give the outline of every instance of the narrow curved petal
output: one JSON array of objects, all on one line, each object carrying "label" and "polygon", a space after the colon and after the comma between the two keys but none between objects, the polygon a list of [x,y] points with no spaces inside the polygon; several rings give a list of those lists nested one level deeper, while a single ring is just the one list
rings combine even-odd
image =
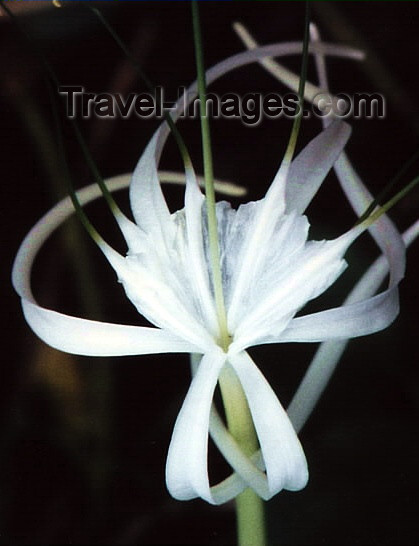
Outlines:
[{"label": "narrow curved petal", "polygon": [[[346,347],[348,339],[324,341],[318,349],[288,408],[290,418],[297,431],[301,430],[314,408],[327,385]],[[355,303],[369,297],[375,293],[388,272],[389,262],[383,254],[374,263],[355,286],[345,300],[344,305]],[[329,88],[324,56],[316,53],[315,60],[320,86],[324,89]],[[403,235],[403,241],[407,247],[419,234],[419,221],[416,221]],[[311,25],[311,40],[320,41],[320,36],[316,27]],[[341,169],[348,165],[348,159],[341,163]],[[361,207],[366,205],[365,201],[360,203]],[[397,240],[397,236],[392,239]]]},{"label": "narrow curved petal", "polygon": [[148,144],[137,165],[134,171],[130,187],[130,201],[131,207],[136,223],[145,233],[150,234],[153,238],[154,244],[161,247],[161,253],[169,245],[174,236],[174,228],[170,212],[168,208],[162,192],[158,176],[156,157],[156,147],[158,140],[158,133],[155,134]]},{"label": "narrow curved petal", "polygon": [[[234,499],[238,495],[248,487],[252,488],[262,499],[269,500],[271,496],[266,475],[263,471],[264,467],[262,455],[260,449],[249,458],[245,457],[220,419],[217,423],[210,421],[210,432],[212,437],[216,439],[216,445],[220,451],[233,468],[237,468],[237,472],[235,472],[219,483],[211,487],[211,493],[216,505],[222,504]],[[240,459],[242,455],[244,457],[242,465]],[[260,479],[256,473],[259,469]]]},{"label": "narrow curved petal", "polygon": [[300,490],[305,486],[308,480],[308,473],[307,464],[303,450],[289,418],[263,375],[245,351],[229,356],[229,361],[234,369],[241,383],[247,399],[260,445],[266,471],[271,497],[283,489],[294,490]]},{"label": "narrow curved petal", "polygon": [[162,329],[108,323],[83,319],[63,314],[41,307],[35,303],[23,298],[22,305],[25,317],[32,330],[47,344],[62,351],[83,356],[118,356],[181,352],[196,351],[200,349]]},{"label": "narrow curved petal", "polygon": [[350,338],[362,336],[380,331],[393,322],[399,311],[399,303],[397,285],[376,296],[365,299],[364,301],[300,317],[294,318],[276,340],[271,339],[268,343],[279,342],[316,342],[334,339]]},{"label": "narrow curved petal", "polygon": [[[327,341],[321,344],[316,353],[287,410],[291,421],[297,431],[301,430],[310,415],[334,371],[338,362],[346,347],[349,339]],[[388,272],[388,262],[384,256],[380,256],[370,267],[354,287],[344,302],[345,307],[369,297],[376,292]],[[403,234],[403,240],[407,248],[419,235],[419,219]]]},{"label": "narrow curved petal", "polygon": [[[71,200],[68,196],[55,206],[37,222],[24,239],[17,253],[13,266],[12,281],[16,291],[21,297],[25,316],[32,329],[47,343],[58,349],[65,351],[83,355],[109,356],[169,352],[188,352],[199,349],[194,344],[186,342],[166,331],[157,329],[98,322],[67,316],[39,306],[33,296],[31,288],[31,272],[33,263],[39,250],[50,235],[75,211]],[[80,203],[84,205],[102,195],[98,184],[92,184],[77,192]],[[131,175],[121,175],[106,181],[109,191],[117,191],[128,186]]]},{"label": "narrow curved petal", "polygon": [[[213,504],[221,504],[233,499],[247,487],[251,487],[258,495],[267,500],[284,487],[293,490],[303,488],[308,478],[306,462],[303,452],[285,412],[263,376],[246,353],[234,356],[236,373],[240,367],[242,375],[247,378],[242,384],[246,392],[251,389],[252,393],[248,399],[257,430],[264,454],[269,463],[269,471],[268,476],[264,473],[265,463],[260,450],[250,457],[246,457],[224,425],[215,408],[211,408],[210,417],[210,428],[211,436],[225,458],[236,472],[218,484],[211,487],[206,493]],[[199,372],[198,355],[192,355],[191,361],[193,374]],[[197,496],[196,489],[192,489],[187,498]],[[207,452],[201,448],[201,462]]]},{"label": "narrow curved petal", "polygon": [[[12,275],[12,282],[15,289],[21,297],[25,297],[30,300],[33,299],[30,282],[32,266],[37,254],[44,243],[53,232],[69,217],[75,212],[71,199],[68,197],[61,201],[56,205],[37,222],[25,237],[20,246],[17,253],[13,264]],[[102,195],[99,186],[95,183],[84,188],[77,193],[79,200],[82,205],[86,204]],[[122,180],[122,188],[127,181],[126,178]],[[116,189],[121,189],[118,185]],[[119,183],[120,179],[116,180]]]},{"label": "narrow curved petal", "polygon": [[[44,243],[53,232],[68,218],[75,213],[74,207],[70,197],[66,197],[46,213],[32,228],[21,243],[14,261],[12,273],[12,282],[18,294],[29,299],[33,298],[30,286],[30,278],[32,266],[37,254]],[[81,206],[83,206],[96,199],[103,196],[98,184],[91,184],[76,192]],[[130,184],[133,175],[129,174],[118,175],[104,181],[110,192],[118,191],[127,188]],[[168,172],[163,171],[163,181],[173,181],[180,184],[179,173]],[[223,187],[224,183],[219,181],[220,191]]]},{"label": "narrow curved petal", "polygon": [[[266,500],[270,497],[268,481],[266,475],[263,471],[264,467],[261,455],[259,449],[256,456],[249,457],[243,453],[240,447],[225,426],[216,409],[213,403],[211,409],[210,416],[209,429],[211,437],[218,448],[226,460],[235,471],[235,472],[218,484],[211,487],[211,494],[216,504],[222,504],[234,498],[247,487],[251,487],[260,497]],[[195,376],[201,360],[201,355],[195,354],[190,354],[192,376]]]},{"label": "narrow curved petal", "polygon": [[[401,235],[388,216],[384,214],[373,224],[368,229],[375,241],[389,261],[390,267],[390,278],[389,285],[391,286],[397,283],[403,278],[405,269],[405,248]],[[355,171],[346,154],[343,152],[336,162],[334,168],[342,188],[354,211],[359,216],[364,212],[373,200],[372,196]]]},{"label": "narrow curved petal", "polygon": [[[210,418],[210,435],[226,460],[238,475],[239,479],[237,486],[243,489],[250,486],[262,499],[267,500],[271,497],[269,483],[265,473],[263,471],[263,464],[260,456],[257,461],[260,467],[252,461],[253,457],[249,457],[243,453],[240,447],[224,425],[215,408],[212,408]],[[227,486],[226,485],[233,480],[227,479],[211,488],[211,494],[218,504],[226,502]]]},{"label": "narrow curved petal", "polygon": [[217,347],[210,353],[203,356],[177,418],[170,443],[166,467],[166,481],[169,492],[175,498],[179,500],[188,500],[196,497],[200,497],[212,504],[216,502],[211,493],[209,482],[207,461],[208,449],[208,434],[211,404],[220,371],[227,359],[227,355]]},{"label": "narrow curved petal", "polygon": [[351,131],[349,124],[339,121],[335,121],[327,128],[311,141],[307,145],[291,164],[286,186],[286,212],[294,211],[298,214],[303,214],[320,187],[326,176],[341,153],[349,138]]},{"label": "narrow curved petal", "polygon": [[[196,373],[177,419],[169,449],[166,471],[167,486],[171,495],[180,500],[187,500],[198,496],[213,504],[221,504],[233,498],[245,488],[250,486],[260,495],[267,500],[282,489],[297,490],[305,486],[308,476],[306,461],[300,444],[286,414],[266,380],[246,353],[240,353],[229,358],[241,381],[247,397],[262,448],[263,459],[267,469],[267,476],[262,472],[263,466],[258,452],[249,460],[244,456],[234,440],[225,428],[214,410],[210,410],[214,391],[220,371],[228,356],[220,352],[205,355],[196,369]],[[213,429],[214,440],[223,446],[223,454],[239,475],[233,475],[214,487],[209,486],[207,463],[208,429],[210,421]]]},{"label": "narrow curved petal", "polygon": [[[393,286],[403,278],[405,267],[405,251],[402,239],[400,234],[390,219],[387,215],[382,215],[369,229],[372,236],[390,263],[390,275],[389,286]],[[346,154],[342,153],[334,165],[335,171],[341,186],[351,205],[356,214],[359,216],[364,212],[373,200],[372,196],[354,169]],[[324,54],[321,51],[317,50],[314,55],[319,81],[322,88],[328,92],[329,88]],[[311,38],[314,45],[319,45],[321,40],[319,31],[313,24],[310,30],[311,34]],[[332,121],[326,117],[322,119],[323,127],[327,127]]]},{"label": "narrow curved petal", "polygon": [[[296,90],[298,90],[299,82],[299,75],[297,75],[270,57],[264,57],[259,61],[262,66],[275,77],[280,80],[285,80],[292,83]],[[232,27],[248,50],[255,50],[261,47],[243,24],[236,22]],[[344,56],[356,60],[361,60],[365,57],[362,51],[348,48],[344,55],[342,50],[336,49],[334,53],[344,58]],[[319,93],[319,88],[306,80],[304,88],[304,98],[308,101],[312,101],[315,96]],[[319,49],[313,49],[313,53],[316,58],[320,54],[324,56],[325,51],[321,49],[325,44],[319,41],[313,41],[311,45]],[[310,30],[314,26],[310,23]],[[341,46],[334,46],[338,48]]]},{"label": "narrow curved petal", "polygon": [[[326,55],[333,55],[360,61],[365,58],[364,52],[358,49],[347,47],[343,50],[341,45],[331,44],[327,44],[319,40],[313,40],[313,35],[316,29],[311,22],[310,27],[312,41],[309,46],[309,51],[316,57],[323,57]],[[271,55],[259,59],[259,63],[278,80],[285,83],[297,92],[299,85],[299,76],[288,69],[271,58],[277,55]],[[235,23],[233,27],[245,46],[250,51],[260,50],[260,46],[245,26],[240,23]],[[305,100],[312,102],[314,99],[322,90],[317,86],[308,81],[305,82],[304,96]],[[327,86],[320,85],[325,90]]]}]

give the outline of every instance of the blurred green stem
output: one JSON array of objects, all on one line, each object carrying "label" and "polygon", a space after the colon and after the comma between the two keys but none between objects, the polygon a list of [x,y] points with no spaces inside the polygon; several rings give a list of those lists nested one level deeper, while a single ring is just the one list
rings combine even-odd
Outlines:
[{"label": "blurred green stem", "polygon": [[[248,404],[239,380],[233,369],[227,364],[220,374],[219,381],[226,417],[228,429],[246,455],[251,456],[259,447],[257,438]],[[263,500],[251,489],[247,489],[236,497],[236,513],[238,542],[238,546],[266,546],[266,531]]]},{"label": "blurred green stem", "polygon": [[[68,446],[84,467],[88,476],[93,509],[92,520],[102,526],[101,516],[105,507],[104,503],[108,497],[106,492],[109,483],[111,423],[112,409],[112,388],[111,361],[102,358],[99,364],[96,360],[82,371],[87,380],[87,390],[89,394],[84,411],[85,429],[81,438],[74,438],[73,445]],[[67,194],[68,185],[65,178],[65,172],[60,163],[58,149],[52,135],[34,100],[20,87],[18,91],[9,97],[12,102],[31,138],[46,174],[53,203]],[[100,298],[85,241],[84,233],[79,222],[71,219],[66,225],[62,235],[69,261],[73,268],[72,276],[75,280],[83,312],[97,320],[101,318]],[[86,442],[87,437],[91,452],[88,457],[80,457],[80,441]]]}]

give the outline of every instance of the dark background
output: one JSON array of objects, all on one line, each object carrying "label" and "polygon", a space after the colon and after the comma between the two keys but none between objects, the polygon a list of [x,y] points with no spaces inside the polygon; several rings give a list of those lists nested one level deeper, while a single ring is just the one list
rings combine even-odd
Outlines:
[{"label": "dark background", "polygon": [[[183,503],[171,500],[164,486],[164,464],[172,427],[190,380],[186,356],[169,355],[131,358],[91,359],[66,355],[45,347],[27,327],[9,280],[14,253],[29,227],[66,192],[57,151],[50,101],[42,67],[33,50],[4,16],[0,20],[2,230],[2,305],[3,309],[0,480],[0,542],[4,544],[235,544],[233,505],[214,508],[199,500]],[[401,314],[385,332],[351,342],[329,387],[301,435],[310,470],[310,483],[299,493],[282,492],[267,504],[271,544],[311,544],[384,545],[417,544],[419,383],[418,364],[418,245],[408,251],[408,271],[401,285]],[[312,2],[312,14],[325,39],[367,48],[368,60],[363,64],[338,59],[329,63],[331,86],[334,92],[382,92],[388,101],[385,120],[350,120],[354,132],[347,149],[359,173],[376,194],[417,149],[419,126],[417,75],[419,8],[416,2]],[[89,92],[141,92],[146,90],[111,39],[82,2],[71,2],[62,9],[39,8],[40,2],[9,4],[50,62],[63,85],[83,85]],[[42,303],[65,312],[115,322],[142,324],[99,252],[76,223],[58,232],[42,251],[34,271],[35,293]],[[189,84],[196,76],[188,2],[97,2],[154,83],[165,87],[167,99],[175,99],[178,86]],[[215,175],[248,186],[250,200],[263,196],[282,158],[291,124],[283,119],[248,128],[238,121],[220,120],[212,122]],[[243,20],[262,44],[302,38],[305,4],[298,2],[201,2],[206,64],[211,65],[243,48],[231,29],[232,21]],[[132,170],[158,122],[142,121],[133,116],[129,119],[83,121],[82,130],[104,177]],[[286,406],[314,351],[314,345],[260,347],[250,351]],[[333,237],[348,229],[355,220],[332,174],[308,211],[315,237]],[[319,302],[319,308],[337,304],[378,252],[365,235],[347,254],[350,267],[336,287]],[[219,92],[287,92],[257,65],[237,70],[213,88]],[[72,134],[65,126],[64,137],[74,182],[80,188],[92,180]],[[390,213],[402,231],[417,218],[418,192],[413,192]],[[87,209],[100,231],[122,252],[124,247],[103,205]],[[184,121],[180,128],[200,172],[200,139],[198,122]],[[170,142],[161,162],[164,168],[182,168],[174,145]],[[299,140],[300,148],[321,128],[318,121],[303,122]],[[182,190],[170,187],[166,195],[174,210],[182,206]],[[128,212],[127,196],[120,194],[117,201]],[[292,58],[286,64],[299,71],[299,60]],[[405,184],[417,171],[417,166],[403,179]]]}]

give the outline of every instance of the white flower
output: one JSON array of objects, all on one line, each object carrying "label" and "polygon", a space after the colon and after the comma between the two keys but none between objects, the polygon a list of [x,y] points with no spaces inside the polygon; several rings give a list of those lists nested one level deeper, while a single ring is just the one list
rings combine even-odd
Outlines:
[{"label": "white flower", "polygon": [[[153,328],[104,323],[68,316],[39,306],[33,297],[30,286],[30,270],[34,257],[46,238],[72,212],[69,200],[60,203],[33,228],[21,246],[14,265],[13,282],[21,298],[26,319],[36,334],[53,347],[76,354],[105,356],[173,352],[185,352],[202,356],[175,425],[168,455],[166,478],[169,491],[176,499],[189,499],[199,496],[211,503],[224,503],[249,485],[266,500],[282,489],[297,490],[303,488],[308,478],[306,459],[293,426],[273,391],[247,352],[248,347],[265,343],[306,342],[345,339],[375,332],[387,326],[398,313],[397,285],[404,272],[404,246],[398,233],[386,217],[381,217],[371,229],[389,261],[391,274],[389,287],[382,293],[341,307],[299,317],[294,316],[307,302],[323,293],[340,275],[346,266],[344,255],[348,247],[365,228],[359,226],[330,241],[308,241],[309,222],[303,213],[342,151],[350,132],[346,123],[334,122],[313,140],[290,165],[283,164],[264,198],[241,206],[235,211],[226,201],[217,204],[222,279],[230,341],[229,347],[221,346],[219,325],[214,302],[206,227],[205,201],[192,170],[187,171],[184,208],[171,215],[163,197],[158,175],[158,161],[168,131],[164,124],[150,141],[135,170],[130,186],[130,200],[135,223],[119,214],[117,219],[129,248],[125,257],[103,243],[100,247],[114,269],[128,297],[142,315],[157,327]],[[211,405],[219,374],[224,366],[230,366],[238,377],[247,399],[260,445],[260,452],[249,458],[243,455]],[[210,487],[207,466],[208,433],[210,425],[214,439],[236,473],[215,487]],[[292,44],[281,44],[228,59],[208,72],[208,82],[235,67],[265,56],[292,52]],[[362,183],[349,171],[348,191],[356,200],[365,191]],[[78,192],[83,204],[99,195],[96,186]],[[119,188],[121,180],[110,181],[110,190]],[[356,208],[359,214],[366,198],[363,194]]]}]

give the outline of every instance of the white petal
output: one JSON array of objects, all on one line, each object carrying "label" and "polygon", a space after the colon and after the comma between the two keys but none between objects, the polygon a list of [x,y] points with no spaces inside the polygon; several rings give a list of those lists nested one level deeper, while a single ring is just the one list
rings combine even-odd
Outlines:
[{"label": "white petal", "polygon": [[151,322],[159,327],[171,332],[176,336],[185,339],[195,346],[199,348],[200,352],[204,352],[214,345],[213,339],[204,326],[195,318],[194,309],[189,308],[188,303],[193,302],[193,297],[187,293],[188,286],[184,286],[182,275],[176,276],[176,271],[180,271],[185,262],[178,259],[178,253],[174,253],[172,266],[161,264],[151,247],[143,253],[123,257],[109,247],[101,246],[102,250],[117,274],[119,280],[122,284],[127,296],[141,314]]},{"label": "white petal", "polygon": [[35,303],[23,298],[22,305],[25,318],[32,329],[44,342],[57,349],[69,353],[87,356],[118,356],[173,352],[188,352],[200,350],[195,346],[179,338],[169,332],[155,328],[142,327],[108,323],[88,320],[66,315],[41,307]]},{"label": "white petal", "polygon": [[336,339],[358,337],[377,332],[387,327],[396,317],[399,311],[398,291],[396,285],[384,292],[360,302],[300,317],[294,318],[283,332],[275,339],[271,338],[267,343],[278,342],[315,342]]},{"label": "white petal", "polygon": [[156,154],[156,149],[158,141],[158,132],[156,132],[148,144],[134,171],[130,187],[130,202],[132,211],[137,225],[146,233],[152,235],[154,244],[159,246],[163,254],[166,245],[169,245],[174,235],[174,228],[169,210],[167,206],[163,195],[158,177]]},{"label": "white petal", "polygon": [[197,302],[199,302],[201,315],[205,317],[205,321],[209,329],[217,336],[218,325],[214,303],[214,299],[211,292],[209,283],[210,281],[208,273],[209,267],[205,254],[202,224],[202,213],[204,198],[200,190],[193,169],[186,169],[185,211],[187,238],[187,259],[190,272],[189,278],[195,292]]},{"label": "white petal", "polygon": [[[274,232],[275,228],[282,217],[285,207],[285,199],[278,203],[278,208],[273,207],[272,195],[257,202],[253,209],[254,215],[251,222],[246,226],[242,236],[242,243],[240,248],[236,249],[237,255],[237,269],[234,280],[231,285],[231,293],[229,294],[228,315],[228,323],[234,325],[241,314],[241,309],[244,297],[255,283],[263,263],[264,254],[263,250],[268,250],[267,240],[269,240]],[[285,179],[281,182],[285,183]]]},{"label": "white petal", "polygon": [[[246,250],[244,247],[247,239],[248,232],[253,230],[255,219],[262,204],[261,200],[240,205],[235,211],[228,202],[219,202],[216,207],[220,246],[220,251],[223,282],[223,288],[225,301],[229,314],[229,324],[233,329],[231,302],[233,289],[240,271],[242,261],[242,257]],[[253,268],[252,272],[248,274],[253,276],[257,274],[257,268]]]},{"label": "white petal", "polygon": [[[309,301],[324,292],[338,277],[346,267],[346,263],[343,259],[343,255],[355,236],[355,232],[351,231],[332,241],[311,241],[289,253],[275,252],[277,248],[273,243],[271,247],[274,259],[270,263],[266,263],[264,270],[268,272],[259,279],[261,287],[255,284],[253,302],[248,311],[243,307],[241,320],[234,331],[234,351],[253,345],[277,341],[281,338],[281,333],[298,310]],[[297,229],[298,223],[294,222],[289,224]],[[294,234],[285,240],[292,241]],[[271,270],[276,275],[270,276]],[[294,229],[295,234],[299,231]]]},{"label": "white petal", "polygon": [[[246,488],[250,487],[262,498],[267,499],[270,497],[269,486],[264,470],[263,462],[259,449],[255,456],[249,457],[244,454],[235,440],[225,426],[216,409],[213,403],[211,410],[209,428],[210,434],[214,442],[226,460],[237,473],[234,473],[218,484],[211,487],[211,494],[216,504],[221,504],[230,500],[236,496]],[[192,376],[195,376],[201,360],[201,356],[196,354],[190,354]]]},{"label": "white petal", "polygon": [[216,504],[210,490],[207,461],[208,443],[208,432],[211,404],[220,371],[226,361],[227,355],[220,349],[215,349],[210,353],[204,355],[189,389],[177,418],[169,448],[166,469],[166,481],[169,492],[175,499],[184,500],[200,497],[210,503]]},{"label": "white petal", "polygon": [[283,489],[294,490],[300,490],[305,486],[308,480],[308,470],[304,453],[293,427],[285,411],[263,375],[246,352],[243,352],[229,356],[229,361],[237,374],[246,396],[252,416],[259,441],[264,462],[271,496]]},{"label": "white petal", "polygon": [[286,186],[286,207],[287,212],[294,211],[301,215],[310,203],[317,192],[325,177],[342,151],[349,138],[351,130],[348,124],[340,121],[335,121],[326,129],[311,141],[300,153],[291,164]]},{"label": "white petal", "polygon": [[[297,490],[305,486],[308,478],[307,464],[299,441],[285,412],[263,376],[246,352],[232,356],[235,370],[238,374],[247,397],[262,448],[263,458],[259,450],[249,458],[245,457],[237,444],[225,427],[214,408],[211,409],[210,417],[211,435],[226,459],[237,472],[233,474],[218,484],[208,489],[207,477],[203,474],[197,482],[205,483],[205,499],[214,504],[222,504],[234,498],[247,487],[251,487],[266,501],[282,489]],[[179,459],[183,459],[183,474],[189,476],[190,455],[185,461],[186,449],[182,453],[179,449]],[[197,497],[197,487],[191,487],[189,477],[183,499]],[[201,434],[201,445],[198,451],[201,455],[197,459],[204,462],[206,455],[206,444]],[[194,429],[185,426],[184,433],[191,435]],[[196,363],[191,366],[195,373],[200,370]],[[266,463],[270,467],[266,476],[263,472]],[[213,395],[206,397],[205,405]]]}]

